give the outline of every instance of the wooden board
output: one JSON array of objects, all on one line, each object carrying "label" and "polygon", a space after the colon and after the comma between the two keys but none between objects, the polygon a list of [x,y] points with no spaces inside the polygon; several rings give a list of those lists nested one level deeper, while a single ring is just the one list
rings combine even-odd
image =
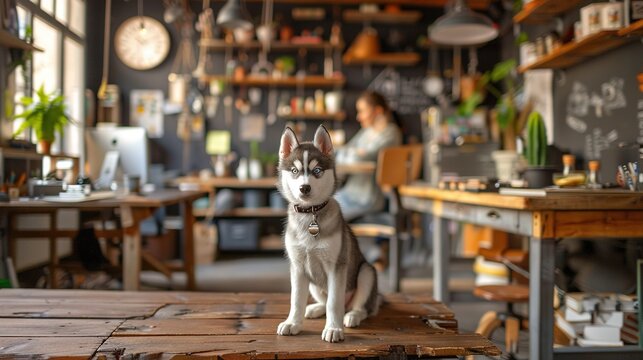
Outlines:
[{"label": "wooden board", "polygon": [[15,36],[9,32],[3,29],[0,29],[0,46],[25,50],[42,52],[43,50],[34,46]]},{"label": "wooden board", "polygon": [[[297,43],[277,41],[270,43],[270,51],[298,51],[299,49],[314,50],[342,50],[345,44],[340,44],[334,45],[328,42],[323,41],[318,43]],[[241,49],[261,49],[264,45],[258,41],[253,41],[242,43],[229,43],[224,40],[218,39],[210,39],[208,40],[199,40],[199,46],[213,50],[224,50],[228,48]]]},{"label": "wooden board", "polygon": [[[289,308],[289,294],[229,294],[173,292],[123,292],[8,289],[0,292],[0,357],[14,358],[21,357],[84,359],[93,357],[120,358],[170,358],[176,355],[183,358],[216,357],[242,359],[276,359],[384,356],[425,356],[448,357],[476,354],[499,355],[499,351],[491,342],[476,334],[460,334],[457,330],[457,322],[450,310],[427,295],[417,297],[395,293],[383,297],[383,304],[379,314],[364,321],[360,327],[346,330],[346,341],[332,344],[321,341],[320,335],[325,325],[325,319],[305,320],[302,333],[296,336],[276,336],[276,326],[286,318]],[[54,315],[59,319],[45,318]]]},{"label": "wooden board", "polygon": [[618,35],[621,36],[639,36],[639,37],[643,36],[643,19],[641,19],[618,31]]},{"label": "wooden board", "polygon": [[564,1],[556,0],[535,0],[523,6],[525,7],[512,18],[515,23],[522,23],[535,24],[548,22],[557,16],[566,12],[578,6],[581,0],[568,0]]},{"label": "wooden board", "polygon": [[380,65],[403,66],[411,66],[415,65],[419,62],[420,58],[419,54],[415,53],[382,53],[364,58],[355,58],[350,56],[344,55],[343,62],[346,65]]},{"label": "wooden board", "polygon": [[368,22],[375,23],[387,23],[392,24],[411,23],[415,23],[422,17],[422,13],[419,11],[410,11],[388,12],[381,11],[373,13],[363,12],[353,9],[348,9],[343,11],[343,18],[345,22],[354,23]]},{"label": "wooden board", "polygon": [[299,78],[295,77],[277,78],[253,76],[247,76],[240,79],[230,78],[225,76],[215,75],[207,75],[200,78],[200,80],[206,81],[217,80],[221,80],[236,86],[251,86],[264,87],[268,86],[283,87],[340,87],[344,85],[346,80],[343,76],[329,77],[329,78],[322,76],[307,76]]},{"label": "wooden board", "polygon": [[335,113],[297,113],[286,115],[280,115],[280,118],[287,120],[319,120],[319,121],[323,120],[334,121],[344,121],[346,118],[346,113],[343,111]]}]

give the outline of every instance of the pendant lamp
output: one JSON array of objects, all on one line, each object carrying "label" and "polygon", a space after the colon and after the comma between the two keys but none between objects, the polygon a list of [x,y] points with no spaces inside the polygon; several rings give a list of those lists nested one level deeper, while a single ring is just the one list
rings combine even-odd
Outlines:
[{"label": "pendant lamp", "polygon": [[228,0],[225,5],[221,9],[216,20],[217,24],[225,28],[233,30],[239,28],[248,29],[252,29],[253,26],[248,13],[244,6],[241,4],[240,0]]},{"label": "pendant lamp", "polygon": [[429,28],[429,38],[434,42],[441,44],[459,46],[465,46],[480,45],[495,39],[498,35],[498,31],[488,17],[474,12],[465,5],[464,0],[455,0],[455,6],[444,15],[437,19]]}]

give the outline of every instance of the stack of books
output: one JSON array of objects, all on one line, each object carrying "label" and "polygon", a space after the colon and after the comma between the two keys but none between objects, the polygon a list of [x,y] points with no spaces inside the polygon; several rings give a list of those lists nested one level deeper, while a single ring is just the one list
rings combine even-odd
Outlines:
[{"label": "stack of books", "polygon": [[555,324],[566,339],[567,345],[592,346],[621,346],[625,343],[637,344],[639,331],[637,318],[638,302],[634,296],[620,294],[606,293],[595,294],[585,293],[566,293],[565,298],[565,305],[555,313]]}]

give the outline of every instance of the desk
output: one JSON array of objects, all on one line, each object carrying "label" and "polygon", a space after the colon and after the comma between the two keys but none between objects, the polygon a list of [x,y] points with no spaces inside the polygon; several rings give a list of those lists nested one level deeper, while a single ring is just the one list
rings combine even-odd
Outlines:
[{"label": "desk", "polygon": [[[188,288],[192,290],[196,289],[196,284],[194,272],[194,255],[193,232],[194,217],[192,211],[192,202],[203,195],[202,191],[160,190],[145,196],[129,195],[124,197],[74,203],[48,202],[40,200],[13,201],[6,203],[0,203],[0,213],[8,216],[8,224],[9,254],[13,257],[15,251],[14,240],[21,237],[32,238],[49,238],[50,244],[50,254],[52,270],[57,267],[56,241],[57,237],[73,237],[76,231],[62,230],[56,228],[57,209],[76,209],[83,212],[108,210],[109,211],[120,210],[121,228],[118,235],[123,237],[123,289],[128,290],[138,290],[141,265],[141,238],[139,226],[141,221],[150,216],[157,208],[177,204],[182,205],[184,225],[184,259],[183,270],[187,273],[188,283]],[[15,229],[14,223],[15,217],[20,214],[50,214],[50,227],[48,231],[22,230]]]},{"label": "desk", "polygon": [[585,238],[594,237],[617,238],[643,237],[643,192],[634,193],[626,191],[566,192],[562,191],[549,193],[542,197],[509,196],[492,193],[474,193],[434,189],[426,184],[414,184],[401,187],[400,192],[405,208],[433,215],[434,279],[434,296],[437,300],[446,302],[448,298],[448,277],[449,247],[443,233],[445,219],[467,222],[523,235],[529,236],[530,284],[529,313],[530,359],[548,360],[553,358],[560,359],[576,359],[580,353],[597,352],[590,359],[614,358],[621,359],[643,359],[643,349],[631,346],[619,348],[553,348],[553,328],[554,324],[553,307],[554,254],[555,240],[561,238]]},{"label": "desk", "polygon": [[77,358],[179,358],[280,359],[346,358],[365,357],[407,358],[405,355],[432,357],[450,357],[468,355],[500,355],[500,350],[478,334],[462,334],[457,331],[457,322],[448,308],[426,296],[386,295],[378,315],[365,321],[359,328],[346,330],[346,341],[330,345],[319,338],[326,319],[305,320],[302,333],[296,336],[276,336],[277,325],[287,317],[289,309],[289,294],[247,293],[124,292],[62,290],[1,289],[0,297],[0,357]]}]

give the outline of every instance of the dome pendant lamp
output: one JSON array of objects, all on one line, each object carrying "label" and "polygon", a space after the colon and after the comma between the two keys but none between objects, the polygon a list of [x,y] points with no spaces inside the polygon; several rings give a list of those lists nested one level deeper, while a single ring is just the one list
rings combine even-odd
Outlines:
[{"label": "dome pendant lamp", "polygon": [[464,0],[455,0],[455,6],[444,15],[437,19],[429,28],[429,37],[431,41],[444,45],[463,46],[481,45],[495,39],[498,35],[498,31],[488,17],[474,12],[465,5]]},{"label": "dome pendant lamp", "polygon": [[216,24],[231,30],[239,28],[248,29],[252,29],[253,27],[250,17],[245,7],[241,4],[240,0],[228,0],[225,5],[221,9],[216,20]]}]

